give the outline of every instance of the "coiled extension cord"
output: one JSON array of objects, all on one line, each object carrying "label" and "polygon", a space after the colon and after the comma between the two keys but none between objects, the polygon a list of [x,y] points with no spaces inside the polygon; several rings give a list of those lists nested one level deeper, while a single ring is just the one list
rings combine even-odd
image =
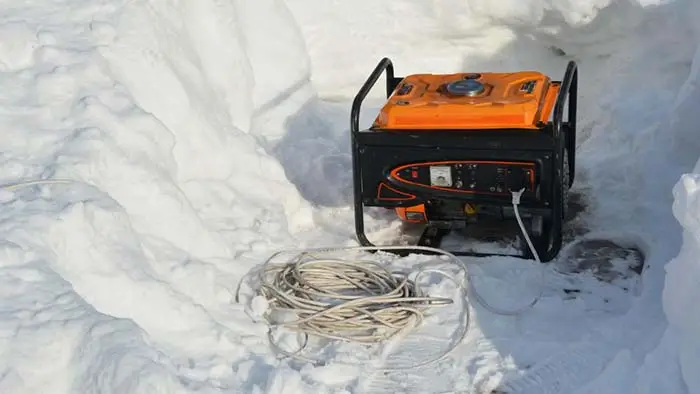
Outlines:
[{"label": "coiled extension cord", "polygon": [[[271,260],[284,251],[273,254],[262,266],[259,275],[260,284],[259,293],[269,304],[274,312],[292,312],[299,318],[295,321],[277,322],[272,320],[273,313],[266,313],[266,320],[269,327],[268,334],[271,346],[284,355],[313,363],[317,362],[301,356],[310,335],[345,341],[370,344],[399,338],[421,323],[429,309],[453,304],[453,299],[426,296],[416,284],[421,275],[431,272],[440,274],[454,282],[461,290],[464,306],[462,324],[456,341],[445,351],[438,356],[407,368],[375,368],[381,371],[394,371],[418,368],[440,361],[453,352],[466,336],[469,323],[469,309],[467,303],[470,296],[486,309],[498,315],[516,315],[522,313],[535,305],[541,297],[544,289],[544,267],[542,267],[538,294],[526,305],[518,309],[506,310],[493,306],[474,287],[471,273],[458,257],[444,250],[419,246],[384,246],[378,247],[321,248],[301,250],[292,261],[281,265],[270,264]],[[465,280],[459,281],[452,274],[436,269],[424,269],[417,272],[412,281],[408,275],[391,272],[383,265],[367,260],[326,259],[313,257],[312,252],[349,250],[360,251],[396,250],[410,249],[435,253],[444,256],[463,271]],[[284,351],[274,341],[272,328],[287,327],[304,335],[304,342],[298,350],[292,353]],[[0,190],[11,191],[36,185],[84,183],[69,179],[41,179],[1,185]],[[540,259],[524,226],[518,208],[523,189],[512,193],[512,203],[518,224],[532,254],[539,264]],[[235,298],[239,304],[241,284],[250,273],[239,282]]]},{"label": "coiled extension cord", "polygon": [[[284,251],[273,254],[262,266],[259,275],[260,284],[259,291],[274,311],[285,311],[294,313],[299,319],[289,322],[275,322],[271,318],[275,313],[266,313],[268,336],[272,347],[284,355],[314,363],[300,354],[306,346],[310,335],[359,343],[375,343],[398,338],[422,322],[428,309],[453,304],[453,299],[426,296],[416,284],[420,276],[428,272],[439,273],[455,283],[461,290],[464,306],[461,330],[454,344],[437,357],[414,365],[409,368],[376,368],[382,371],[413,369],[434,363],[447,357],[466,336],[469,323],[469,309],[467,303],[470,295],[487,310],[500,315],[514,315],[522,313],[536,304],[542,296],[544,285],[544,266],[542,270],[538,294],[524,307],[512,310],[506,310],[492,306],[474,287],[471,273],[457,256],[440,249],[418,246],[384,246],[378,247],[321,248],[303,250],[290,262],[280,265],[269,264],[271,260]],[[462,270],[467,283],[457,280],[453,275],[437,269],[424,269],[417,272],[413,280],[409,279],[408,275],[391,272],[384,266],[373,261],[363,260],[329,259],[316,258],[310,253],[337,250],[371,251],[409,249],[426,251],[442,255]],[[287,327],[304,335],[304,342],[298,350],[292,353],[284,351],[274,342],[272,330],[276,327]],[[0,185],[0,190],[12,191],[26,187],[40,185],[84,183],[69,179],[40,179]],[[523,223],[518,208],[523,189],[512,193],[512,203],[518,224],[532,254],[539,264],[540,260]],[[235,299],[240,304],[240,290],[243,282],[250,273],[239,281]]]},{"label": "coiled extension cord", "polygon": [[[456,341],[438,356],[407,368],[376,368],[383,371],[414,369],[440,361],[453,352],[466,336],[469,319],[468,298],[472,296],[485,308],[493,313],[501,315],[514,315],[522,313],[536,304],[542,296],[544,285],[544,266],[538,293],[528,304],[518,309],[508,310],[493,306],[474,288],[471,274],[464,263],[456,255],[440,249],[420,246],[387,246],[365,247],[322,248],[298,250],[294,258],[285,263],[270,263],[275,258],[286,251],[281,251],[274,254],[258,269],[249,273],[239,282],[235,297],[239,304],[241,287],[246,277],[256,272],[259,281],[258,296],[263,297],[269,307],[263,315],[268,326],[268,336],[272,347],[283,355],[313,363],[317,362],[300,355],[308,343],[309,336],[314,336],[356,343],[371,344],[399,338],[421,323],[430,308],[441,307],[454,303],[453,299],[427,296],[416,284],[420,276],[428,272],[439,273],[454,282],[461,290],[464,306],[462,324]],[[457,280],[454,275],[437,269],[426,269],[416,272],[412,281],[408,275],[390,272],[387,267],[374,261],[357,259],[317,258],[316,253],[335,251],[386,251],[407,249],[431,252],[442,256],[459,268],[464,275],[462,280]],[[304,338],[302,345],[294,353],[282,350],[273,338],[273,329],[283,327],[302,334]],[[523,190],[512,192],[512,202],[519,227],[536,261],[540,260],[522,221],[518,208]],[[281,319],[278,315],[290,312],[298,318],[292,321]]]}]

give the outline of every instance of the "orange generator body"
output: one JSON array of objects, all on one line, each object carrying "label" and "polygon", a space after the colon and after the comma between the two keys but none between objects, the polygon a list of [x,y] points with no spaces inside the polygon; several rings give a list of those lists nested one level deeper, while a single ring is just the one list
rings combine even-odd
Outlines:
[{"label": "orange generator body", "polygon": [[[538,71],[496,72],[471,72],[436,74],[416,74],[396,78],[392,61],[385,57],[377,65],[355,97],[351,111],[351,137],[356,235],[363,246],[374,246],[364,232],[364,207],[372,206],[393,209],[403,221],[426,224],[418,245],[439,248],[442,238],[454,229],[475,225],[484,220],[514,220],[513,191],[521,191],[518,209],[541,261],[550,261],[560,252],[562,241],[562,230],[569,190],[575,178],[576,104],[578,72],[575,62],[569,61],[562,81],[557,81]],[[369,128],[360,130],[359,118],[363,101],[382,75],[386,76],[386,100]],[[473,252],[452,250],[456,255],[484,255]],[[523,256],[533,258],[532,253],[523,246]]]},{"label": "orange generator body", "polygon": [[539,132],[549,119],[560,88],[559,84],[553,84],[549,77],[539,72],[517,72],[513,73],[462,73],[442,75],[424,74],[411,75],[403,79],[398,88],[380,111],[372,127],[376,129],[395,130],[422,130],[489,129],[493,130],[519,128]]}]

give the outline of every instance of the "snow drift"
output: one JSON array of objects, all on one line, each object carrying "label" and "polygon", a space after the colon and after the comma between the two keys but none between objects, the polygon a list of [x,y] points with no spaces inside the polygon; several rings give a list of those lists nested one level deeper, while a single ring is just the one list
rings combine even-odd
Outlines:
[{"label": "snow drift", "polygon": [[670,323],[668,335],[674,349],[678,350],[678,361],[686,388],[691,393],[700,393],[700,381],[696,372],[700,362],[700,340],[697,335],[700,330],[700,319],[697,314],[689,311],[689,304],[700,296],[700,264],[697,259],[700,254],[700,165],[698,165],[692,174],[684,175],[674,190],[676,200],[674,204],[674,212],[679,221],[684,226],[683,244],[680,254],[668,264],[667,269],[666,286],[664,290],[664,307]]},{"label": "snow drift", "polygon": [[[501,377],[500,369],[522,356],[525,364],[542,360],[538,352],[523,353],[527,343],[551,355],[556,348],[586,348],[585,337],[604,339],[598,363],[568,375],[571,381],[547,381],[572,390],[624,392],[636,384],[638,392],[700,392],[700,382],[693,373],[700,364],[700,322],[688,307],[698,296],[700,236],[700,167],[690,171],[700,152],[696,136],[700,37],[691,27],[699,14],[694,5],[679,1],[662,5],[622,1],[525,1],[449,0],[436,3],[356,1],[349,2],[176,0],[24,3],[5,1],[0,21],[0,101],[3,150],[0,175],[7,183],[36,178],[69,178],[75,183],[2,191],[0,218],[0,317],[0,392],[113,393],[337,392],[357,376],[331,368],[300,368],[269,356],[264,326],[252,322],[230,297],[240,276],[274,250],[313,243],[352,243],[352,214],[343,204],[348,192],[347,114],[351,97],[381,56],[391,56],[399,72],[535,68],[559,76],[568,57],[578,60],[581,70],[581,187],[593,201],[588,220],[593,230],[608,235],[634,236],[644,242],[648,260],[644,292],[624,314],[580,322],[587,305],[552,299],[520,327],[534,327],[543,339],[524,338],[512,325],[481,317],[479,342],[460,354],[471,358],[427,382],[484,382]],[[508,342],[495,344],[500,334],[512,336]],[[318,168],[319,159],[338,168]],[[564,326],[562,315],[575,321]],[[532,326],[532,319],[550,319]]]},{"label": "snow drift", "polygon": [[[700,297],[700,232],[700,160],[691,172],[683,175],[673,189],[674,198],[673,213],[683,228],[683,243],[679,255],[669,262],[666,267],[665,287],[663,293],[664,308],[670,324],[663,345],[671,348],[670,352],[678,351],[678,359],[671,362],[679,364],[684,384],[680,387],[690,393],[700,393],[700,380],[696,372],[700,366],[700,317],[689,309],[692,303]],[[676,151],[689,155],[696,154],[700,149],[697,134],[699,118],[695,109],[700,101],[700,90],[697,86],[700,82],[700,49],[694,58],[691,74],[681,95],[682,99],[678,114],[683,133],[679,135]],[[660,349],[668,353],[670,349]]]},{"label": "snow drift", "polygon": [[[253,363],[242,343],[245,337],[264,348],[263,336],[241,311],[231,305],[231,292],[243,272],[260,259],[248,254],[292,244],[295,234],[310,223],[309,206],[286,178],[281,164],[263,150],[255,138],[255,110],[284,90],[298,86],[294,92],[301,98],[308,69],[304,47],[293,21],[276,1],[260,1],[249,4],[214,1],[90,1],[42,5],[6,3],[0,24],[3,35],[0,57],[2,66],[3,152],[1,175],[7,181],[51,177],[75,180],[72,185],[43,185],[38,195],[29,189],[3,194],[2,253],[2,324],[0,392],[165,393],[220,390],[220,385],[254,388],[255,378],[241,375],[240,362]],[[254,24],[256,18],[274,18],[278,37],[272,40]],[[269,79],[261,65],[277,56],[291,61]],[[298,96],[278,98],[280,108]],[[270,80],[278,90],[270,91]]]}]

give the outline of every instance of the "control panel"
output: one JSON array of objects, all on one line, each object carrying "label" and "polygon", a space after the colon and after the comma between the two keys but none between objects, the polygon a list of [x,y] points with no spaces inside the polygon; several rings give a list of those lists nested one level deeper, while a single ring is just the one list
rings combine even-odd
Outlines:
[{"label": "control panel", "polygon": [[533,192],[535,188],[535,164],[530,162],[496,161],[443,161],[441,162],[418,163],[400,166],[391,171],[390,177],[402,183],[410,185],[455,192],[490,195],[510,195],[512,190],[519,190],[524,187],[526,192]]}]

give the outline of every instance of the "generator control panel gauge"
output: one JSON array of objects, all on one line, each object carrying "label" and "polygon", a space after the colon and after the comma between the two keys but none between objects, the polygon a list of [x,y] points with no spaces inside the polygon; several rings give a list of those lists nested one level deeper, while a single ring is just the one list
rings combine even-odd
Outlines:
[{"label": "generator control panel gauge", "polygon": [[534,192],[536,185],[536,170],[535,163],[527,162],[503,161],[477,161],[448,161],[433,163],[418,163],[401,166],[391,171],[390,177],[402,183],[420,187],[465,193],[492,195],[510,195],[512,191],[516,191],[524,188],[526,192]]}]

